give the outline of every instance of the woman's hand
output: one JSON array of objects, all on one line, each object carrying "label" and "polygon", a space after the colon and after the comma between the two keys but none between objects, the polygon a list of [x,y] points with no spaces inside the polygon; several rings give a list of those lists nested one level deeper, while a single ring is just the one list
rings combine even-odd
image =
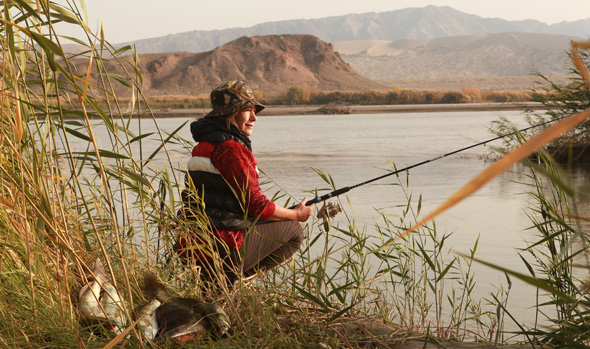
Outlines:
[{"label": "woman's hand", "polygon": [[301,203],[300,203],[293,209],[296,213],[297,215],[297,221],[303,222],[307,221],[312,214],[316,204],[312,204],[308,206],[305,205],[307,201],[307,198],[304,198]]},{"label": "woman's hand", "polygon": [[276,205],[274,214],[269,217],[265,220],[272,221],[283,221],[287,220],[304,222],[307,221],[312,214],[315,207],[315,203],[306,207],[307,198],[304,198],[298,205],[292,208],[287,208],[277,205]]}]

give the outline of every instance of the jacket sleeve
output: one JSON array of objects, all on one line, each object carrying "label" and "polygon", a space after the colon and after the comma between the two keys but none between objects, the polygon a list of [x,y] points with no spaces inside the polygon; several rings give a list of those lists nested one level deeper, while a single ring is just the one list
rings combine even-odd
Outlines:
[{"label": "jacket sleeve", "polygon": [[231,140],[227,140],[218,145],[211,155],[211,161],[231,187],[248,216],[253,217],[259,217],[260,220],[264,220],[271,216],[275,210],[275,204],[271,201],[262,193],[259,183],[259,175],[256,166],[256,160],[252,152],[238,142]]}]

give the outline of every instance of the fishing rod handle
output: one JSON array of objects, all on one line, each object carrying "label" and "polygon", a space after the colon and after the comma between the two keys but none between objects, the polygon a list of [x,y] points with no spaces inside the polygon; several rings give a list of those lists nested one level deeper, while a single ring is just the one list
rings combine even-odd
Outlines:
[{"label": "fishing rod handle", "polygon": [[306,202],[306,206],[319,203],[334,197],[338,196],[347,192],[350,190],[350,187],[346,187],[339,189],[326,194],[319,197],[317,196],[310,200]]}]

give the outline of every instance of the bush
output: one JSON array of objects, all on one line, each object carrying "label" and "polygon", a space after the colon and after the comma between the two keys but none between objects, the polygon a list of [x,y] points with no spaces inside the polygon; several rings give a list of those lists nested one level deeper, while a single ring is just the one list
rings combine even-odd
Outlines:
[{"label": "bush", "polygon": [[440,102],[444,104],[465,103],[469,102],[469,98],[463,93],[459,91],[451,91],[444,93],[444,94]]},{"label": "bush", "polygon": [[[590,108],[590,90],[579,69],[572,61],[572,54],[568,53],[570,60],[570,69],[571,77],[568,82],[562,85],[555,83],[539,72],[536,73],[539,79],[538,88],[531,91],[529,95],[532,100],[541,103],[546,108],[538,111],[528,110],[527,122],[532,126],[559,120]],[[560,163],[575,162],[583,161],[590,158],[589,148],[590,144],[590,121],[587,120],[561,136],[546,147],[550,154]],[[518,96],[509,94],[500,94],[487,97],[496,101],[505,101],[509,98],[518,100]],[[500,133],[510,130],[510,125],[500,119],[493,127]],[[519,138],[515,136],[505,141],[504,147],[501,151],[515,147],[519,142]],[[581,62],[586,68],[590,67],[590,54],[586,51],[580,51]]]}]

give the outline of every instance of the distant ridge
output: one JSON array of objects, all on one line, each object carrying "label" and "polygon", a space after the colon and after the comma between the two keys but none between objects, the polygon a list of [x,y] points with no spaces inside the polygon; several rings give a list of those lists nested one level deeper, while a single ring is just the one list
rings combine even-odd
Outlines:
[{"label": "distant ridge", "polygon": [[388,79],[423,79],[461,77],[481,77],[526,76],[538,71],[547,76],[568,75],[569,60],[565,52],[570,49],[569,41],[577,38],[559,35],[527,33],[498,33],[496,34],[483,34],[432,39],[387,41],[379,40],[334,42],[334,47],[355,70],[368,78],[381,80]]},{"label": "distant ridge", "polygon": [[572,22],[563,22],[550,25],[534,20],[510,21],[498,18],[486,18],[462,12],[446,6],[440,7],[431,5],[423,8],[408,8],[389,12],[354,14],[316,19],[300,19],[262,23],[248,28],[233,28],[221,30],[205,31],[198,30],[135,41],[139,53],[186,52],[199,52],[208,51],[242,36],[253,36],[279,34],[308,34],[316,36],[326,42],[357,40],[384,40],[393,41],[406,39],[410,40],[508,32],[516,32],[563,35],[572,37],[587,38],[590,34],[590,18]]},{"label": "distant ridge", "polygon": [[[143,76],[143,86],[145,95],[191,95],[207,93],[223,81],[234,79],[245,79],[256,89],[270,95],[284,94],[291,86],[307,86],[325,91],[378,89],[406,86],[421,88],[475,86],[483,90],[532,88],[535,82],[524,83],[522,78],[515,82],[514,77],[528,77],[536,70],[547,76],[566,77],[568,73],[568,58],[564,51],[568,50],[570,39],[585,40],[590,36],[590,19],[548,25],[535,20],[509,21],[497,18],[485,18],[461,12],[449,7],[429,6],[377,13],[353,14],[319,19],[282,21],[262,23],[251,27],[209,31],[194,31],[134,42],[141,56],[139,68]],[[453,85],[448,83],[453,79],[459,82]]]},{"label": "distant ridge", "polygon": [[[333,50],[333,46],[310,35],[272,35],[268,36],[243,37],[208,52],[196,53],[179,52],[173,53],[143,54],[139,57],[139,69],[143,78],[143,92],[147,95],[190,95],[207,94],[214,88],[227,80],[245,79],[254,90],[258,90],[267,95],[284,95],[292,86],[309,87],[325,91],[348,90],[385,89],[384,86],[358,74]],[[128,89],[119,84],[115,93],[124,96]],[[122,74],[119,67],[112,65],[107,67],[109,71]],[[78,64],[78,69],[84,69],[84,64]]]}]

